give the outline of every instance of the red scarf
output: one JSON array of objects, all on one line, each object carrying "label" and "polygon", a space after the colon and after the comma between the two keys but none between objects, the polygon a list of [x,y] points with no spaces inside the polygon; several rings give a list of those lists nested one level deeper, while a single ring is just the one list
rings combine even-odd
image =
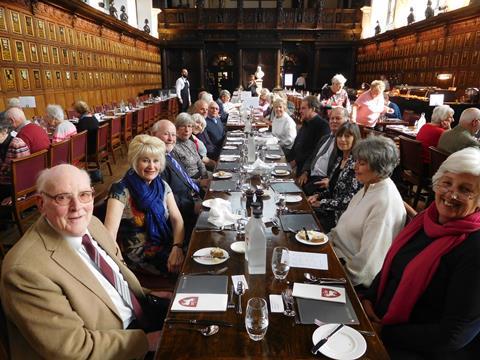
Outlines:
[{"label": "red scarf", "polygon": [[382,324],[395,324],[408,322],[411,313],[417,301],[429,284],[436,271],[442,257],[464,241],[469,234],[480,229],[480,212],[478,211],[461,219],[450,221],[444,224],[438,224],[438,211],[434,202],[428,208],[413,219],[399,234],[393,242],[386,256],[381,272],[380,282],[377,294],[377,301],[380,299],[387,283],[391,265],[393,260],[401,248],[423,227],[426,235],[434,241],[413,258],[404,269],[400,282],[390,303],[387,311],[382,320]]}]

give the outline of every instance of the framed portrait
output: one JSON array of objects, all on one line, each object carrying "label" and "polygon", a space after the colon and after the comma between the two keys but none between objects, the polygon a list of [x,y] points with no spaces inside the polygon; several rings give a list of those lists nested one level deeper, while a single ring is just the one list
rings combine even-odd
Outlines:
[{"label": "framed portrait", "polygon": [[45,22],[43,20],[37,19],[37,36],[44,39],[46,38]]},{"label": "framed portrait", "polygon": [[5,13],[5,9],[2,7],[0,7],[0,30],[2,30],[6,31],[7,29]]},{"label": "framed portrait", "polygon": [[33,72],[33,85],[34,89],[41,89],[42,87],[41,78],[41,74],[39,69],[34,69]]},{"label": "framed portrait", "polygon": [[46,45],[41,45],[41,53],[42,63],[50,63],[49,54],[48,46]]},{"label": "framed portrait", "polygon": [[73,85],[76,87],[80,86],[79,85],[79,81],[78,72],[73,72]]},{"label": "framed portrait", "polygon": [[445,41],[446,40],[442,37],[438,39],[437,47],[437,51],[443,51],[444,49]]},{"label": "framed portrait", "polygon": [[56,88],[60,88],[64,85],[62,85],[62,80],[61,71],[55,71],[55,84]]},{"label": "framed portrait", "polygon": [[73,64],[75,67],[77,64],[77,52],[75,50],[71,50],[72,65]]},{"label": "framed portrait", "polygon": [[30,55],[31,62],[37,63],[38,61],[39,63],[38,49],[36,44],[34,43],[29,43]]},{"label": "framed portrait", "polygon": [[455,38],[455,50],[460,51],[462,48],[464,40],[463,34],[458,34]]},{"label": "framed portrait", "polygon": [[435,67],[441,67],[442,65],[442,56],[441,54],[437,54],[435,57]]},{"label": "framed portrait", "polygon": [[456,52],[452,54],[451,62],[451,66],[454,67],[458,66],[459,62],[459,53]]},{"label": "framed portrait", "polygon": [[453,50],[454,42],[454,38],[453,36],[449,36],[446,40],[445,47],[445,51],[450,52]]},{"label": "framed portrait", "polygon": [[49,39],[55,41],[56,41],[56,36],[55,25],[56,24],[48,22],[48,27]]},{"label": "framed portrait", "polygon": [[30,36],[34,36],[33,22],[33,18],[31,16],[25,15],[25,34]]},{"label": "framed portrait", "polygon": [[59,40],[63,42],[66,42],[66,40],[65,27],[63,26],[59,26]]},{"label": "framed portrait", "polygon": [[52,63],[55,64],[60,64],[59,53],[58,48],[56,47],[52,47]]},{"label": "framed portrait", "polygon": [[5,68],[3,72],[4,73],[5,85],[5,90],[10,91],[15,91],[16,89],[16,85],[14,69],[10,68]]},{"label": "framed portrait", "polygon": [[26,61],[24,45],[23,41],[15,40],[16,57],[17,61],[21,62],[25,62]]},{"label": "framed portrait", "polygon": [[1,46],[1,50],[2,60],[7,61],[12,61],[12,56],[10,44],[10,39],[6,38],[0,38]]},{"label": "framed portrait", "polygon": [[83,52],[79,51],[78,53],[79,65],[84,66],[84,61]]},{"label": "framed portrait", "polygon": [[86,86],[86,79],[85,74],[86,73],[82,72],[80,74],[80,86],[81,88],[85,88]]},{"label": "framed portrait", "polygon": [[450,59],[450,54],[445,54],[443,58],[443,66],[445,67],[449,67]]},{"label": "framed portrait", "polygon": [[44,71],[45,81],[45,87],[48,88],[53,88],[53,83],[52,74],[51,70],[46,70]]},{"label": "framed portrait", "polygon": [[62,64],[67,65],[69,64],[68,50],[64,48],[61,49],[62,59]]},{"label": "framed portrait", "polygon": [[466,33],[464,37],[464,46],[465,48],[469,48],[473,47],[474,43],[474,35],[471,31],[470,33]]},{"label": "framed portrait", "polygon": [[28,69],[18,69],[20,81],[21,86],[21,90],[30,90],[30,82]]},{"label": "framed portrait", "polygon": [[68,43],[72,45],[75,45],[73,29],[69,28],[67,28],[68,36]]},{"label": "framed portrait", "polygon": [[65,81],[65,86],[69,88],[70,88],[72,83],[71,79],[71,75],[70,71],[65,71],[64,77]]},{"label": "framed portrait", "polygon": [[429,46],[429,42],[428,41],[424,41],[423,44],[423,48],[422,50],[424,54],[428,53]]},{"label": "framed portrait", "polygon": [[465,66],[469,64],[469,59],[470,53],[467,51],[463,51],[461,54],[460,64],[461,66]]},{"label": "framed portrait", "polygon": [[76,31],[76,42],[78,46],[82,46],[82,38],[81,33],[80,31]]},{"label": "framed portrait", "polygon": [[22,34],[21,24],[20,20],[20,16],[18,12],[12,11],[9,13],[11,14],[12,30],[13,32],[18,34]]}]

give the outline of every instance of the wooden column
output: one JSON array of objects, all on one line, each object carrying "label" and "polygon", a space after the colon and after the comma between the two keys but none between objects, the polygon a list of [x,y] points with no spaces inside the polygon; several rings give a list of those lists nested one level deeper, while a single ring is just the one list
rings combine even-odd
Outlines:
[{"label": "wooden column", "polygon": [[174,84],[170,85],[168,81],[167,60],[167,53],[165,48],[162,48],[161,51],[161,65],[162,87],[164,88],[168,88],[174,85]]},{"label": "wooden column", "polygon": [[243,53],[242,49],[238,49],[237,55],[238,73],[238,85],[236,86],[243,86]]},{"label": "wooden column", "polygon": [[276,70],[275,87],[280,88],[281,86],[281,48],[278,48],[276,54]]},{"label": "wooden column", "polygon": [[200,86],[201,88],[205,88],[205,76],[204,57],[204,50],[205,49],[201,48],[199,50],[199,59],[200,77]]}]

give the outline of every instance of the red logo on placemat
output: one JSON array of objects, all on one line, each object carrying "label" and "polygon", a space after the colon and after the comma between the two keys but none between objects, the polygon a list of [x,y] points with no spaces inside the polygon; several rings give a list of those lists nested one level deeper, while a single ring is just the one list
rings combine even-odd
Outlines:
[{"label": "red logo on placemat", "polygon": [[323,287],[325,288],[322,288],[322,296],[328,298],[335,298],[341,296],[341,294],[337,291],[333,289],[327,288]]},{"label": "red logo on placemat", "polygon": [[196,307],[198,303],[198,297],[187,297],[179,300],[179,304],[186,307]]}]

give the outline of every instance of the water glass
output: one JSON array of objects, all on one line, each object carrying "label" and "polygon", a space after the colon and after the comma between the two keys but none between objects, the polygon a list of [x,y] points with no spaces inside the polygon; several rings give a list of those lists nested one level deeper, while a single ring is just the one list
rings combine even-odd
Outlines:
[{"label": "water glass", "polygon": [[267,331],[269,323],[268,316],[268,310],[266,301],[262,298],[255,297],[248,300],[246,311],[245,322],[246,329],[248,334],[251,339],[255,341],[259,341],[263,339]]},{"label": "water glass", "polygon": [[290,267],[289,254],[289,250],[285,247],[276,247],[273,249],[271,261],[272,271],[276,280],[283,280],[287,277]]},{"label": "water glass", "polygon": [[239,209],[235,211],[236,216],[237,215],[241,217],[240,218],[236,220],[235,227],[237,234],[237,236],[239,236],[243,234],[245,234],[245,227],[247,219],[246,218],[246,210],[244,209]]},{"label": "water glass", "polygon": [[286,208],[286,198],[284,194],[280,193],[276,193],[275,198],[276,206],[277,204],[277,209],[279,214],[283,214],[285,212]]}]

